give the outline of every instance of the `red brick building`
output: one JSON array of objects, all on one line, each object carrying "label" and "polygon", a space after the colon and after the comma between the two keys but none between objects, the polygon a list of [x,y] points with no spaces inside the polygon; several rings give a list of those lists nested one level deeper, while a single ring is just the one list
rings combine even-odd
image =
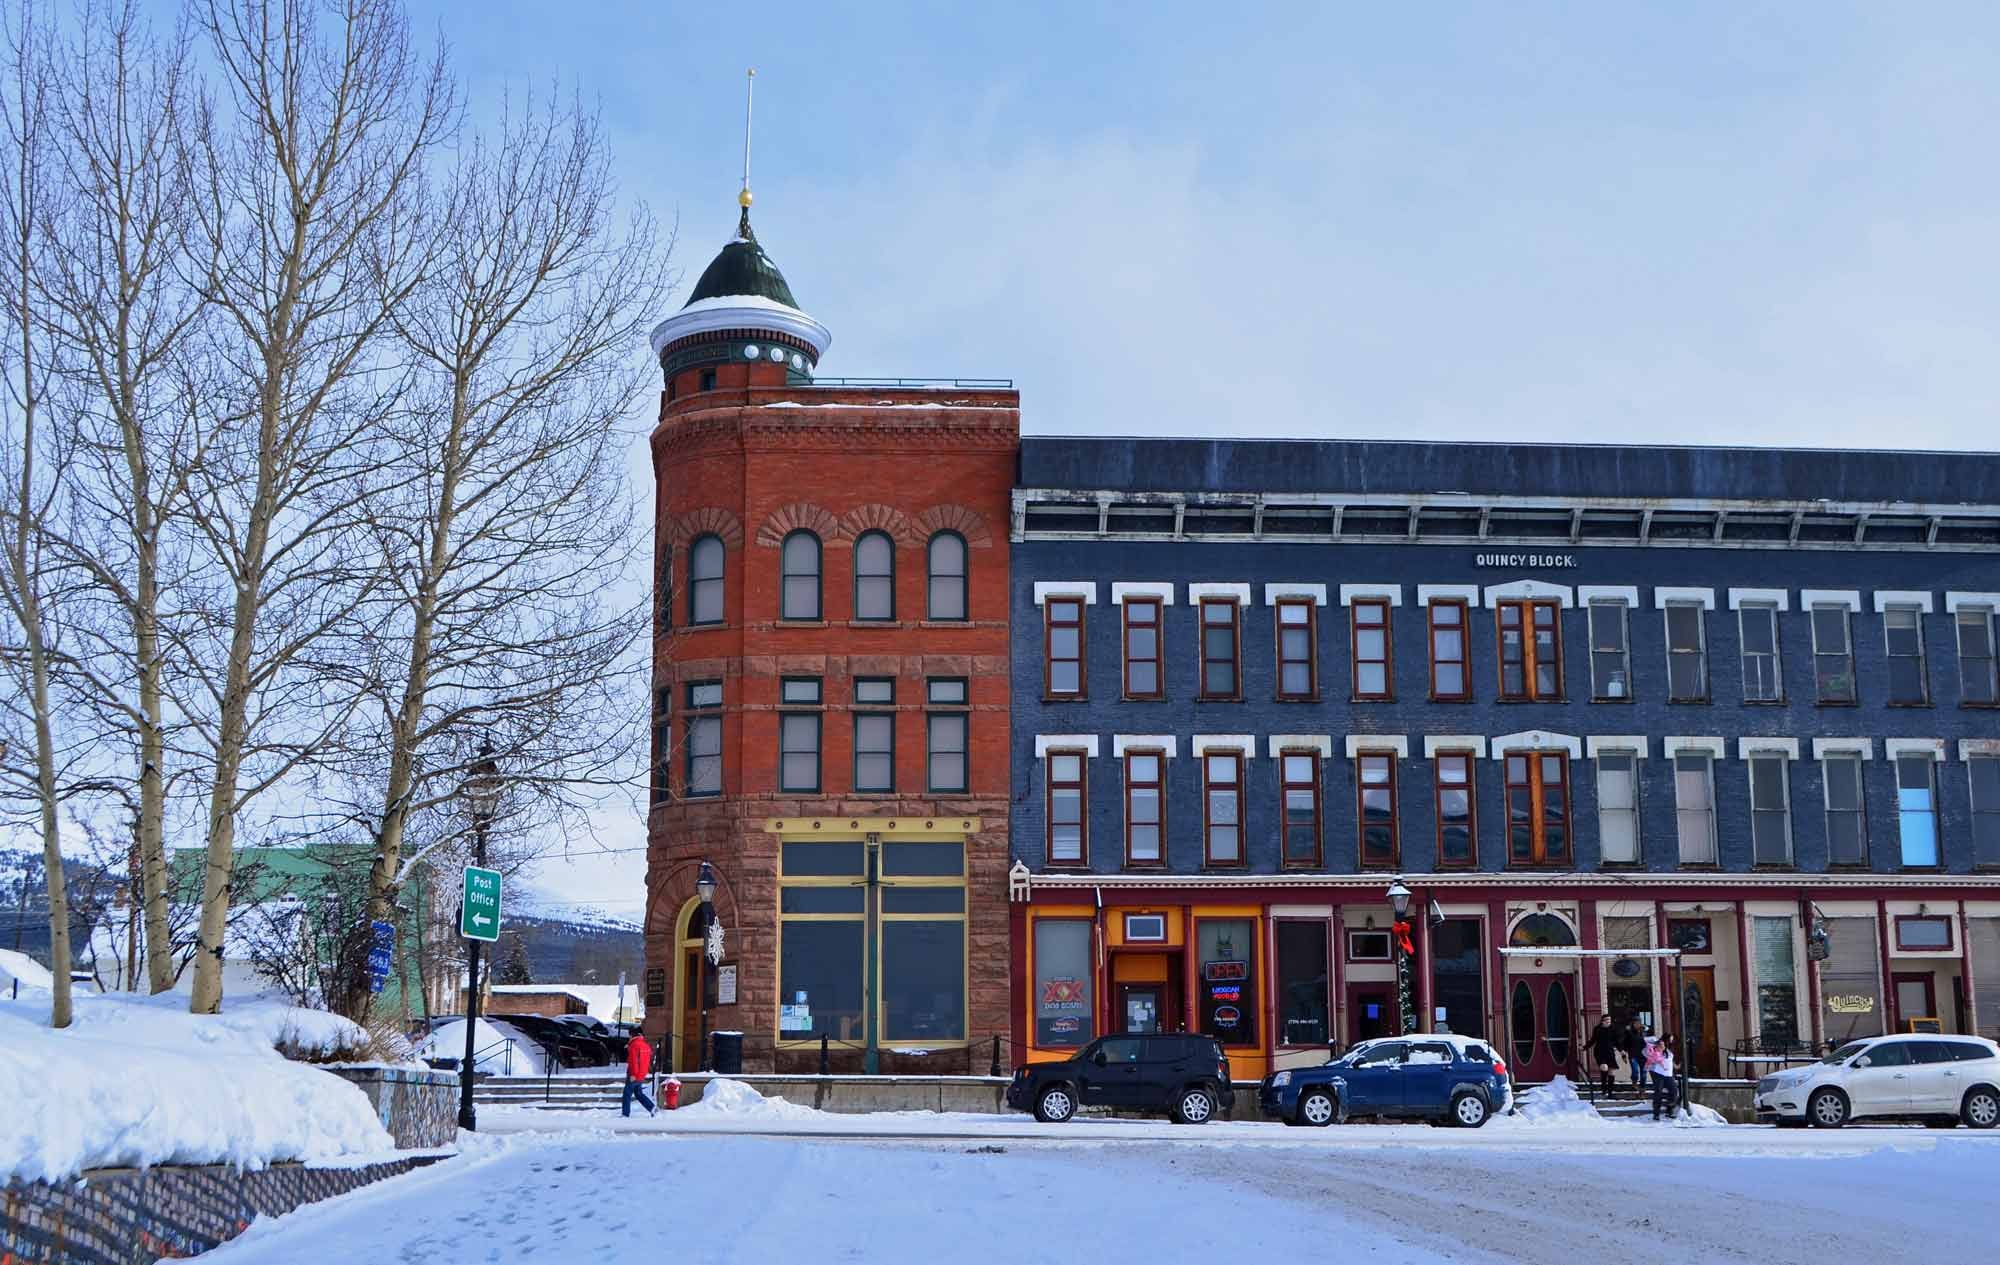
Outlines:
[{"label": "red brick building", "polygon": [[[702,274],[687,304],[652,335],[665,383],[655,432],[657,601],[653,701],[654,778],[649,815],[646,1028],[679,1069],[696,1067],[703,1032],[741,1032],[746,1070],[812,1070],[824,1037],[834,1071],[985,1071],[995,1035],[1007,1042],[1008,664],[1008,511],[1018,443],[1018,393],[1005,383],[815,380],[831,334],[804,312],[750,230],[746,199],[737,234]],[[703,861],[713,867],[723,958],[703,972],[704,921],[694,887]]]}]

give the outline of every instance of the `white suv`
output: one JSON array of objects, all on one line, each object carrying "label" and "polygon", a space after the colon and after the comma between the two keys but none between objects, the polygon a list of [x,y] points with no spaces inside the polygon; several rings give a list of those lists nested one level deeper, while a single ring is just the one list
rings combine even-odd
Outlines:
[{"label": "white suv", "polygon": [[1855,1118],[1915,1117],[1938,1127],[1952,1127],[1962,1120],[1970,1128],[1993,1128],[2000,1120],[2000,1044],[1972,1036],[1897,1035],[1858,1040],[1842,1046],[1818,1063],[1765,1076],[1757,1084],[1754,1103],[1758,1118],[1779,1124],[1837,1128]]}]

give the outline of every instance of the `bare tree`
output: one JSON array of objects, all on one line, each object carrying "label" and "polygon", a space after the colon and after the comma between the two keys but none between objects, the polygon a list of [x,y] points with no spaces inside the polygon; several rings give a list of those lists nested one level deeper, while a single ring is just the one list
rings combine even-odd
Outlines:
[{"label": "bare tree", "polygon": [[490,743],[516,791],[516,833],[531,802],[561,809],[574,789],[614,783],[626,758],[632,651],[647,628],[644,612],[607,603],[603,596],[633,564],[635,514],[620,490],[617,425],[651,368],[633,353],[668,284],[668,247],[643,209],[619,222],[608,160],[596,118],[580,109],[533,106],[504,122],[495,141],[466,144],[441,196],[444,253],[394,323],[415,368],[407,407],[387,423],[398,476],[370,519],[386,576],[376,643],[358,685],[381,715],[364,736],[386,756],[380,774],[371,916],[384,918],[410,868],[403,847],[412,817],[442,806],[455,792],[473,756],[469,735]]},{"label": "bare tree", "polygon": [[75,19],[76,32],[63,59],[54,127],[63,180],[76,196],[50,236],[45,284],[51,333],[61,346],[77,405],[64,418],[79,467],[67,490],[71,532],[52,539],[53,553],[82,578],[103,618],[81,618],[72,674],[99,733],[125,736],[132,757],[134,885],[142,894],[149,988],[156,994],[174,981],[164,838],[168,799],[166,661],[161,594],[176,570],[167,528],[178,511],[200,438],[194,411],[204,396],[187,354],[204,310],[199,291],[186,283],[192,204],[182,127],[201,127],[205,106],[192,82],[186,36],[161,42],[139,21],[132,0],[93,0]]},{"label": "bare tree", "polygon": [[237,819],[247,803],[317,754],[347,721],[347,708],[313,660],[336,637],[359,635],[354,609],[371,585],[354,547],[368,497],[383,490],[376,433],[397,390],[395,369],[377,357],[391,313],[414,289],[435,236],[418,198],[422,164],[455,126],[457,102],[440,52],[427,59],[415,52],[404,15],[393,1],[207,0],[196,15],[221,82],[220,120],[192,134],[199,243],[212,262],[199,281],[224,330],[215,345],[222,411],[191,475],[189,515],[213,573],[215,618],[194,633],[189,663],[201,679],[197,724],[212,772],[205,823],[206,862],[191,1010],[212,1013],[221,1002],[221,967]]},{"label": "bare tree", "polygon": [[39,281],[48,219],[60,201],[59,187],[51,178],[49,122],[54,85],[48,21],[26,7],[6,29],[4,100],[4,151],[0,153],[0,229],[4,229],[4,258],[0,258],[0,282],[7,325],[0,361],[6,383],[7,443],[0,472],[7,482],[0,592],[13,625],[0,655],[10,678],[9,721],[24,723],[33,734],[28,769],[17,778],[8,763],[9,783],[25,782],[40,834],[48,892],[53,1027],[67,1027],[72,1018],[70,921],[61,847],[62,795],[55,725],[56,700],[52,682],[60,635],[55,574],[47,562],[44,528],[57,501],[67,459],[50,419],[52,373],[43,329]]}]

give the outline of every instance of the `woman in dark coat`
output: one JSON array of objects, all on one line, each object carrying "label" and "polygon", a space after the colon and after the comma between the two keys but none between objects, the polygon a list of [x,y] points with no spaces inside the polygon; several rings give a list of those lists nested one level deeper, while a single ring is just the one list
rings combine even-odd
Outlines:
[{"label": "woman in dark coat", "polygon": [[1647,1074],[1644,1057],[1646,1045],[1645,1036],[1637,1017],[1629,1021],[1622,1034],[1622,1049],[1630,1066],[1631,1083],[1634,1088],[1643,1087],[1646,1082]]},{"label": "woman in dark coat", "polygon": [[1607,1096],[1612,1093],[1617,1057],[1621,1047],[1620,1036],[1609,1015],[1601,1015],[1599,1025],[1592,1030],[1587,1041],[1592,1060],[1596,1066],[1602,1092]]}]

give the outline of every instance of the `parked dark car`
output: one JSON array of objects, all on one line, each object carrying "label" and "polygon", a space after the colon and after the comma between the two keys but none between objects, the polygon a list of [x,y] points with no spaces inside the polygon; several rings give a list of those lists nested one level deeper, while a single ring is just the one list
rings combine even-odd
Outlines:
[{"label": "parked dark car", "polygon": [[585,1032],[546,1016],[500,1013],[489,1017],[507,1022],[548,1050],[555,1051],[560,1067],[604,1067],[610,1064],[609,1053],[603,1044]]},{"label": "parked dark car", "polygon": [[1511,1106],[1512,1090],[1506,1066],[1485,1041],[1451,1034],[1427,1034],[1405,1038],[1387,1038],[1362,1042],[1323,1066],[1279,1071],[1266,1077],[1259,1086],[1259,1106],[1264,1115],[1292,1125],[1324,1126],[1356,1117],[1423,1119],[1446,1125],[1476,1128]]},{"label": "parked dark car", "polygon": [[625,1059],[630,1039],[629,1035],[618,1032],[600,1020],[588,1015],[567,1015],[556,1017],[558,1022],[570,1027],[602,1044],[613,1062],[621,1062]]},{"label": "parked dark car", "polygon": [[1069,1060],[1029,1064],[1016,1069],[1005,1098],[1010,1107],[1031,1111],[1044,1123],[1069,1121],[1080,1107],[1097,1106],[1166,1113],[1175,1123],[1204,1123],[1233,1104],[1229,1067],[1220,1044],[1210,1036],[1192,1034],[1126,1034],[1093,1040]]}]

